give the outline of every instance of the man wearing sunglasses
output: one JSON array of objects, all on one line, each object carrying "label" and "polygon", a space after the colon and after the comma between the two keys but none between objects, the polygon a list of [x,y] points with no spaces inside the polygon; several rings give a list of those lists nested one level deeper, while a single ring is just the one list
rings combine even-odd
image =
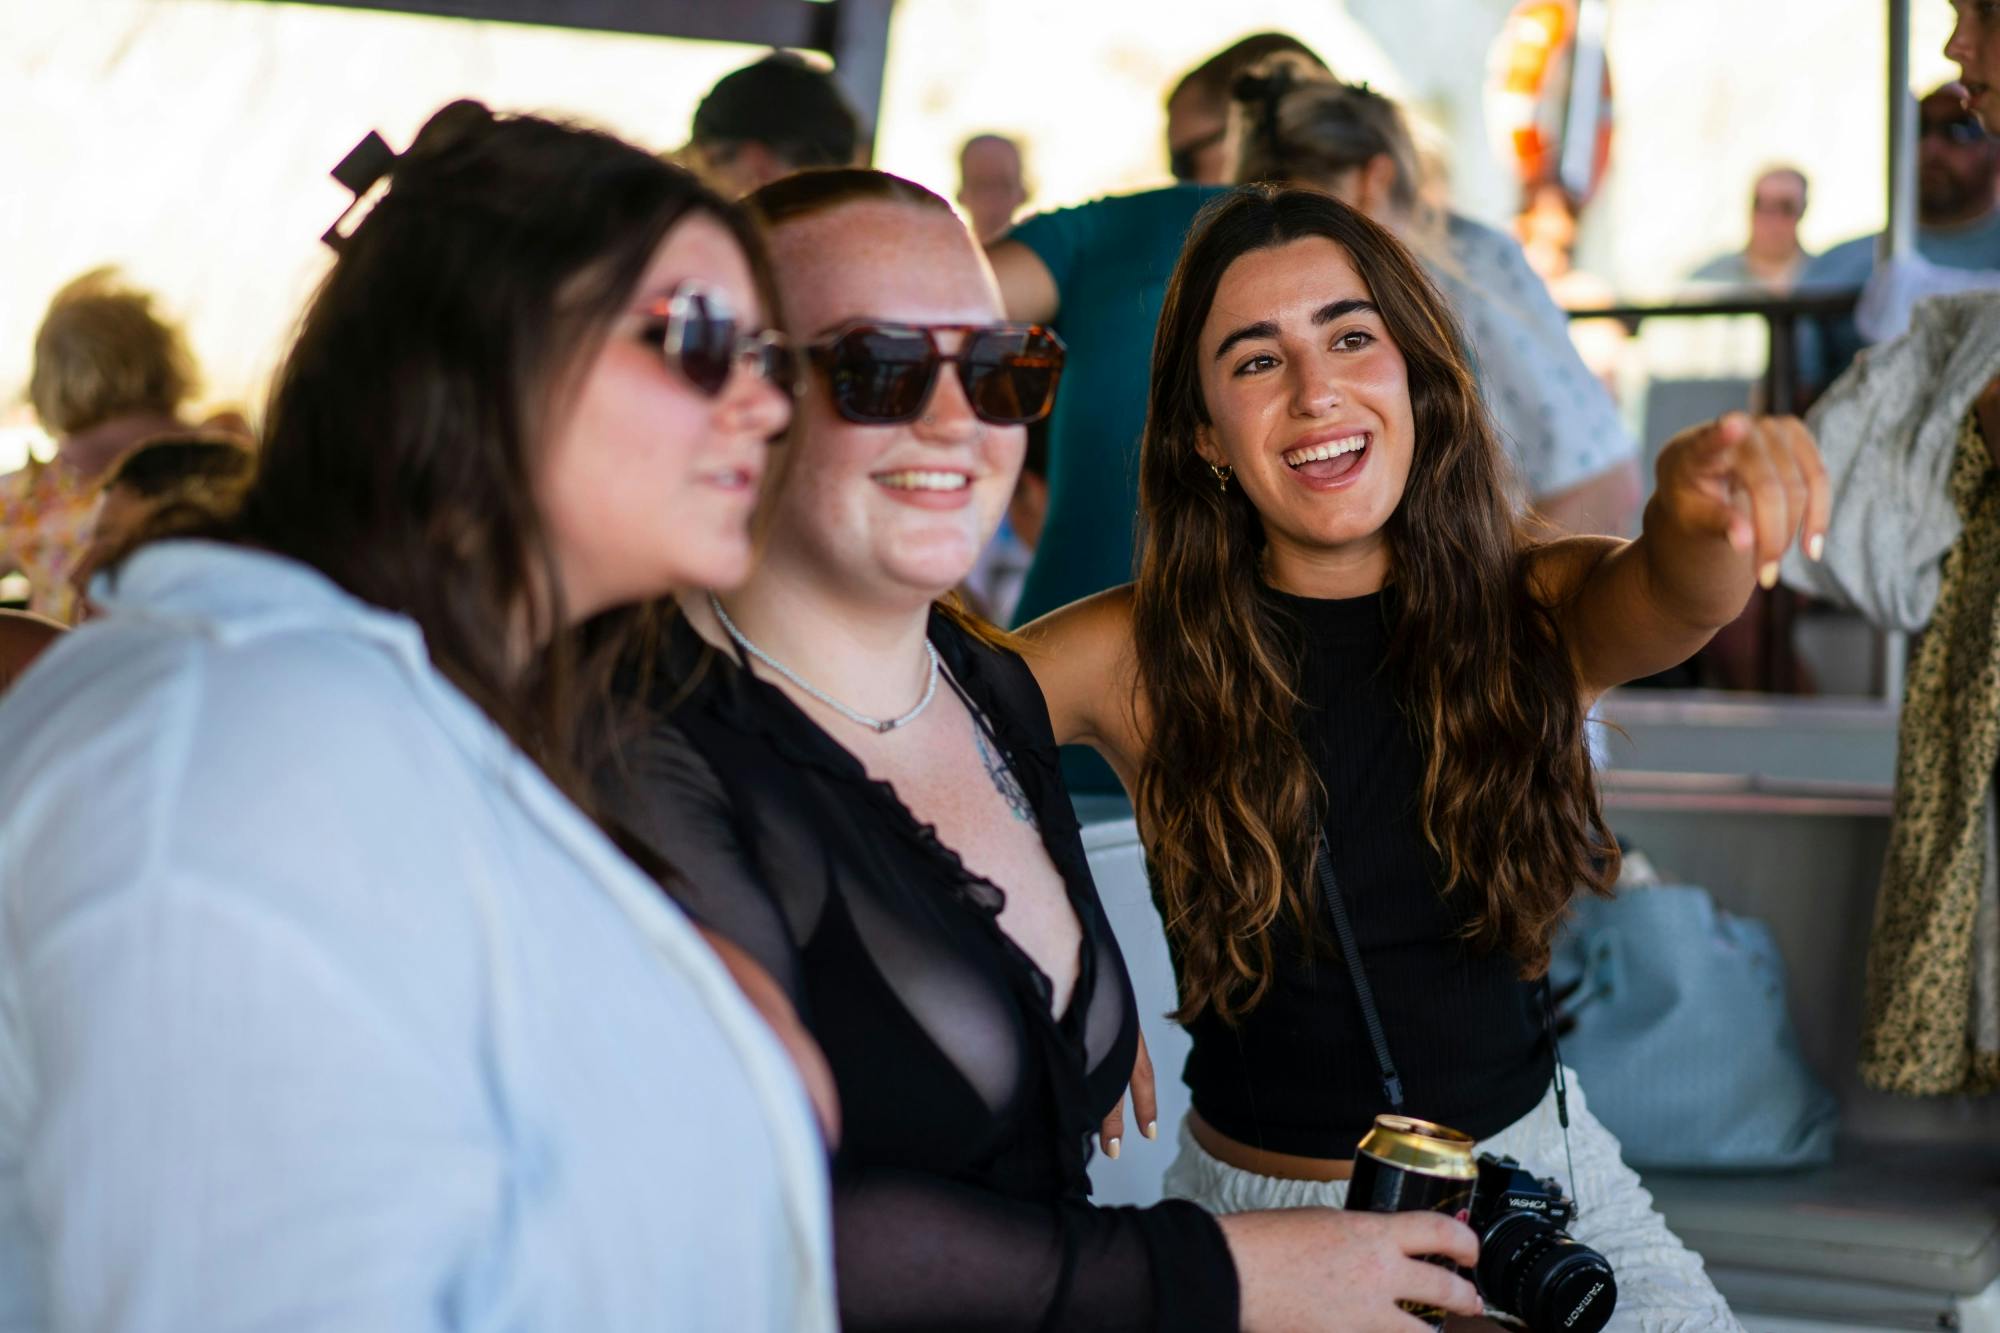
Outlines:
[{"label": "man wearing sunglasses", "polygon": [[[1996,210],[1996,186],[2000,186],[2000,140],[1988,136],[1966,106],[1964,86],[1951,82],[1925,95],[1919,107],[1917,252],[1926,263],[1917,278],[1893,274],[1898,293],[1875,295],[1863,306],[1906,311],[1912,299],[1957,285],[1950,274],[1937,277],[1933,269],[1986,273],[2000,271],[2000,210]],[[1801,371],[1809,383],[1824,387],[1840,375],[1865,343],[1899,333],[1907,318],[1891,316],[1872,324],[1864,315],[1860,328],[1853,319],[1827,320],[1801,329]],[[1862,287],[1873,278],[1878,237],[1871,235],[1837,245],[1807,265],[1799,283],[1803,290]]]},{"label": "man wearing sunglasses", "polygon": [[1753,187],[1749,243],[1741,250],[1719,256],[1693,271],[1690,281],[1737,289],[1761,290],[1777,297],[1791,293],[1805,265],[1814,258],[1800,244],[1798,231],[1808,200],[1808,178],[1794,166],[1776,166],[1761,172]]}]

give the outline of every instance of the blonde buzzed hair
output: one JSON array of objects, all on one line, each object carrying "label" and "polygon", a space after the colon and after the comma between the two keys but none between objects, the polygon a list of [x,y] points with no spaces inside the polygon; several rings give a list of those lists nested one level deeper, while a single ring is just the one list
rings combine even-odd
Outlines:
[{"label": "blonde buzzed hair", "polygon": [[196,390],[196,371],[182,333],[155,314],[151,295],[123,284],[114,268],[100,268],[73,280],[54,296],[36,336],[28,397],[43,428],[58,436],[77,434],[117,417],[141,413],[173,414]]}]

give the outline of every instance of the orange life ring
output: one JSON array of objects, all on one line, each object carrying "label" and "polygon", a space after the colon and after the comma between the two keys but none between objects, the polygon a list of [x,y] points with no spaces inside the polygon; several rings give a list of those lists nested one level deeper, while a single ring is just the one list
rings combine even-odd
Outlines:
[{"label": "orange life ring", "polygon": [[1573,66],[1576,53],[1578,14],[1576,0],[1520,0],[1512,10],[1490,52],[1486,111],[1496,150],[1526,190],[1545,183],[1561,183],[1578,203],[1588,198],[1601,182],[1609,162],[1613,128],[1611,79],[1608,60],[1603,61],[1589,180],[1562,180],[1560,169],[1569,110]]}]

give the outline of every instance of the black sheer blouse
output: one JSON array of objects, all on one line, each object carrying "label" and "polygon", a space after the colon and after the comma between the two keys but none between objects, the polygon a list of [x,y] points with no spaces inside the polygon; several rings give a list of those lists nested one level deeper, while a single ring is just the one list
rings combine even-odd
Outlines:
[{"label": "black sheer blouse", "polygon": [[998,925],[1004,891],[973,873],[881,782],[779,690],[678,624],[651,704],[655,722],[603,785],[608,812],[680,871],[673,891],[692,915],[752,953],[786,990],[829,1059],[843,1106],[844,1139],[834,1166],[836,1271],[847,1329],[1235,1329],[1236,1277],[1219,1226],[1197,1206],[1175,1200],[1146,1209],[1093,1207],[1087,1200],[1089,1136],[1124,1092],[1135,1057],[1138,1027],[1130,981],[1093,883],[1064,785],[1044,702],[1025,664],[933,615],[929,633],[956,689],[986,725],[1033,806],[1043,840],[1083,928],[1079,976],[1066,1013],[1052,1014],[1050,980]]}]

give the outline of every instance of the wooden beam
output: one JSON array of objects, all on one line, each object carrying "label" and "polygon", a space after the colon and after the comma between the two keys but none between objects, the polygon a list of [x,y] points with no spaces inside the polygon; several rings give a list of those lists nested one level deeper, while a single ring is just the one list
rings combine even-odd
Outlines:
[{"label": "wooden beam", "polygon": [[809,0],[286,0],[329,7],[410,13],[437,17],[516,23],[662,37],[674,37],[831,51],[832,35],[839,24],[829,12],[846,7],[847,0],[819,4]]},{"label": "wooden beam", "polygon": [[815,50],[829,54],[835,63],[835,77],[860,113],[870,158],[879,110],[893,0],[527,0],[282,0],[286,3],[464,19]]}]

